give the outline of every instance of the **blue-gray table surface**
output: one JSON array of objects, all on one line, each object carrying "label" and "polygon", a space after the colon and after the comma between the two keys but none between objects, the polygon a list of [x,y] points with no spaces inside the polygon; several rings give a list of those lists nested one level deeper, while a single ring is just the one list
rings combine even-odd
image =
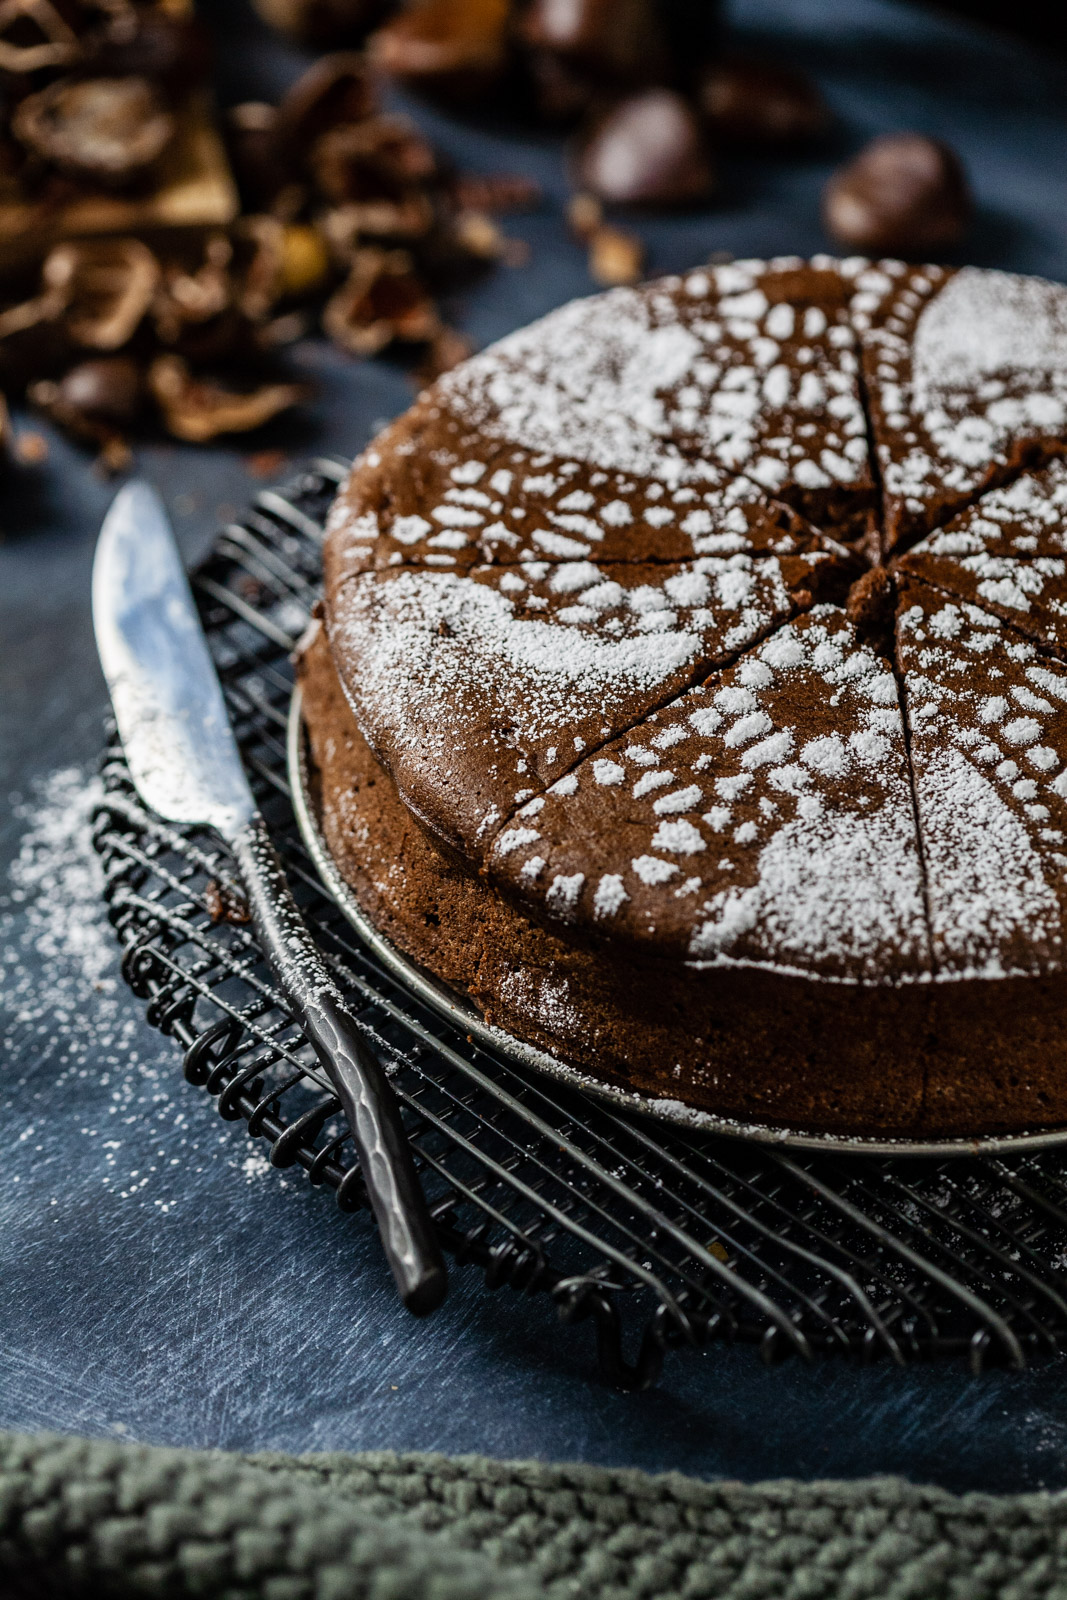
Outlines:
[{"label": "blue-gray table surface", "polygon": [[[446,1307],[427,1324],[410,1320],[394,1299],[367,1222],[344,1217],[298,1176],[271,1171],[241,1125],[221,1123],[206,1096],[183,1083],[174,1046],[147,1028],[121,982],[86,842],[85,789],[99,753],[105,698],[90,631],[88,582],[94,535],[112,491],[81,452],[47,430],[51,454],[43,467],[11,469],[0,484],[0,865],[0,1234],[0,1427],[54,1428],[168,1443],[278,1449],[425,1448],[574,1459],[747,1478],[897,1472],[952,1487],[1067,1487],[1067,1364],[972,1378],[962,1365],[862,1369],[839,1361],[765,1369],[754,1350],[717,1348],[671,1356],[657,1391],[621,1396],[594,1381],[591,1328],[559,1329],[548,1301],[485,1291],[475,1270],[457,1271]],[[829,167],[875,132],[912,125],[952,141],[970,166],[980,213],[964,259],[1067,279],[1067,65],[930,13],[879,0],[738,0],[732,12],[747,44],[813,71],[841,119],[838,146],[811,160],[735,162],[716,207],[696,216],[642,221],[654,269],[682,268],[721,250],[746,255],[825,249],[817,196]],[[293,464],[318,450],[349,455],[411,398],[408,378],[386,362],[356,365],[311,340],[294,354],[319,392],[306,417],[244,447],[199,449],[154,444],[138,450],[138,466],[165,494],[190,561],[205,553],[215,527],[257,491],[246,451],[277,446]],[[544,208],[508,226],[532,245],[528,265],[497,270],[460,298],[453,311],[480,345],[590,287],[582,253],[561,225],[566,187],[561,144],[550,137],[480,128],[419,108],[432,134],[466,169],[526,171],[545,186]],[[234,1],[219,8],[220,88],[225,100],[275,94],[292,77],[300,59],[268,38]]]}]

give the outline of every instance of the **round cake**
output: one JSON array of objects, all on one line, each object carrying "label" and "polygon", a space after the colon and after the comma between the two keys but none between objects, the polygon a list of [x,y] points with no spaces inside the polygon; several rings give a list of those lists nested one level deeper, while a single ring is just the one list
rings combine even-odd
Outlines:
[{"label": "round cake", "polygon": [[736,261],[569,304],[435,382],[358,460],[328,519],[324,610],[299,663],[321,825],[336,862],[369,916],[396,944],[510,1032],[605,1080],[748,1122],[892,1137],[971,1135],[1067,1123],[1067,288],[1005,273],[847,259]]}]

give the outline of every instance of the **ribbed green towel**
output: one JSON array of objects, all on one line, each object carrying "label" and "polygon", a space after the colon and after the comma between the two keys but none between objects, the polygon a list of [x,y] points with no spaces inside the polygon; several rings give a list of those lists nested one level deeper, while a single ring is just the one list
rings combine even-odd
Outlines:
[{"label": "ribbed green towel", "polygon": [[1067,1600],[1067,1494],[957,1495],[888,1478],[841,1483],[704,1483],[673,1474],[655,1478],[635,1471],[422,1455],[240,1456],[41,1435],[0,1434],[0,1596],[207,1597],[213,1600],[476,1600],[664,1600],[668,1597],[749,1600]]}]

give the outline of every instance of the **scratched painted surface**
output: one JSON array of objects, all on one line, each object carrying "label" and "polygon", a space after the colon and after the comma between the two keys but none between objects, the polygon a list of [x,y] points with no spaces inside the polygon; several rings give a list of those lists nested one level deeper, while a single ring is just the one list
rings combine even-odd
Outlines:
[{"label": "scratched painted surface", "polygon": [[[402,1447],[593,1460],[743,1477],[899,1472],[953,1486],[1067,1486],[1067,1366],[1059,1361],[1028,1374],[971,1378],[956,1365],[896,1370],[789,1364],[767,1373],[748,1349],[673,1357],[655,1394],[623,1397],[593,1383],[590,1330],[560,1331],[547,1304],[483,1290],[475,1273],[458,1274],[447,1307],[428,1325],[408,1320],[391,1295],[367,1223],[344,1218],[297,1176],[267,1171],[262,1150],[181,1081],[172,1047],[147,1029],[120,984],[79,819],[105,704],[88,625],[91,542],[110,493],[74,449],[54,439],[47,469],[6,482],[0,497],[0,721],[0,870],[0,969],[0,1426],[62,1428],[177,1443],[286,1449]],[[752,0],[737,10],[758,41],[815,69],[845,121],[840,152],[881,128],[912,124],[954,140],[971,163],[982,210],[970,260],[1067,278],[1067,70],[878,0]],[[435,117],[433,131],[468,166],[538,175],[555,205],[509,226],[533,244],[529,267],[500,271],[466,295],[456,309],[482,344],[588,286],[580,253],[560,228],[561,156],[553,142],[475,132]],[[713,214],[648,225],[656,268],[684,266],[717,249],[756,253],[822,248],[815,203],[829,159],[790,168],[748,163]],[[297,354],[321,386],[309,419],[262,442],[297,457],[319,449],[351,452],[410,395],[403,375],[385,365],[356,368],[312,344]],[[156,447],[141,452],[141,467],[165,492],[190,559],[204,550],[216,519],[241,506],[255,488],[240,453]],[[295,60],[254,32],[236,4],[223,7],[222,89],[227,99],[273,91],[292,74]]]}]

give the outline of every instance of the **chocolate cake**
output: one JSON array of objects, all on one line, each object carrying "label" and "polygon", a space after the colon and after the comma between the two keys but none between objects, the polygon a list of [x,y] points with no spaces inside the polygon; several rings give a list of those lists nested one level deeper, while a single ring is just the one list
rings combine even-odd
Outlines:
[{"label": "chocolate cake", "polygon": [[793,257],[710,268],[569,305],[439,379],[358,461],[329,518],[324,618],[303,650],[301,673],[321,822],[329,847],[364,908],[385,934],[506,1029],[607,1080],[750,1122],[893,1136],[977,1135],[1067,1122],[1067,288],[1003,273]]}]

